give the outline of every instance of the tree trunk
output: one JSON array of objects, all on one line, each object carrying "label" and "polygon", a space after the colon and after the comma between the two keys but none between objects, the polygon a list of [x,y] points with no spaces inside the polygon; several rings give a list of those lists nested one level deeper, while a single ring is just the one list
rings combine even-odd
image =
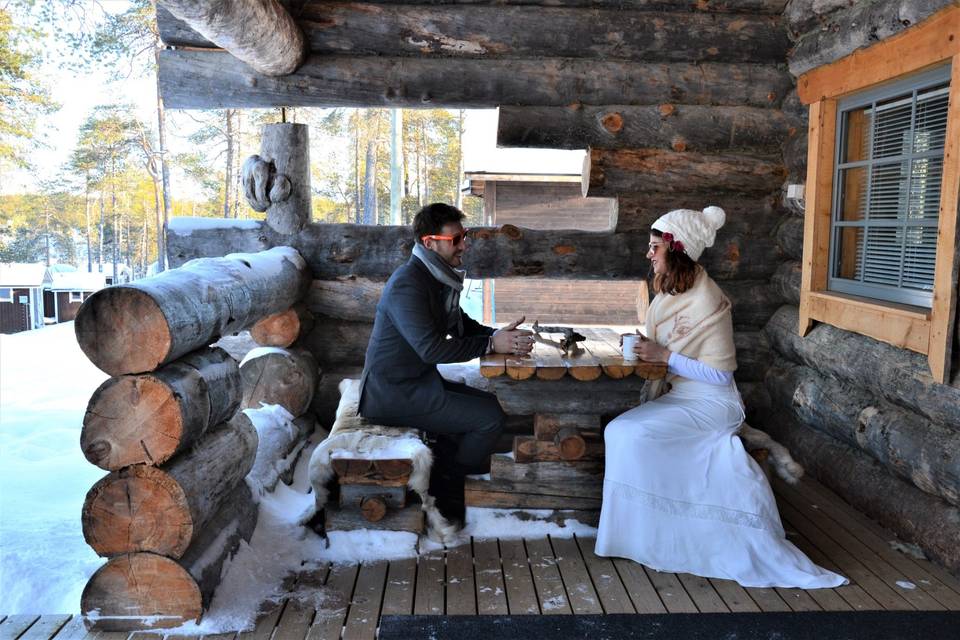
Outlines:
[{"label": "tree trunk", "polygon": [[230,109],[225,109],[226,141],[226,158],[224,186],[223,218],[231,218],[230,204],[233,185],[234,145],[233,122],[233,116],[234,110]]},{"label": "tree trunk", "polygon": [[780,189],[787,174],[779,155],[766,157],[729,154],[705,155],[700,153],[654,149],[591,149],[585,159],[582,177],[584,197],[614,197],[621,193],[652,192],[698,192],[705,193],[730,192],[756,194],[768,194]]},{"label": "tree trunk", "polygon": [[148,551],[176,558],[182,557],[192,541],[198,537],[236,487],[253,467],[258,447],[258,432],[244,413],[239,412],[228,422],[209,432],[192,447],[161,468],[142,465],[134,465],[108,474],[91,488],[85,499],[82,515],[84,538],[97,554],[107,557],[140,551]]},{"label": "tree trunk", "polygon": [[757,151],[763,153],[779,153],[783,144],[790,134],[790,121],[780,110],[745,106],[703,106],[666,103],[659,105],[643,105],[536,107],[501,107],[498,120],[497,145],[501,147],[537,147],[571,149],[595,148],[610,149],[635,149],[652,148],[678,151],[707,152]]},{"label": "tree trunk", "polygon": [[[311,186],[309,147],[309,130],[306,124],[276,123],[263,126],[260,157],[273,166],[275,186],[279,176],[285,176],[289,182],[290,190],[288,196],[274,200],[272,196],[270,204],[266,211],[267,224],[279,233],[286,235],[296,234],[311,221]],[[272,189],[270,195],[274,195]]]},{"label": "tree trunk", "polygon": [[285,348],[295,343],[299,337],[307,335],[312,329],[314,322],[314,316],[301,302],[288,309],[268,316],[260,320],[252,326],[250,330],[251,336],[256,343],[262,346],[267,346]]},{"label": "tree trunk", "polygon": [[376,142],[372,135],[368,140],[366,145],[364,182],[363,203],[363,224],[368,225],[373,225],[377,224],[375,175],[376,170],[375,146]]},{"label": "tree trunk", "polygon": [[960,433],[877,399],[862,390],[835,382],[804,366],[786,366],[782,363],[770,369],[765,383],[775,406],[792,413],[802,422],[849,445],[863,450],[894,474],[932,495],[937,496],[960,507],[960,477],[957,472],[960,455]]},{"label": "tree trunk", "polygon": [[281,106],[373,107],[398,108],[491,108],[502,105],[565,106],[575,103],[587,105],[644,105],[665,103],[776,108],[794,84],[791,76],[778,65],[679,62],[663,63],[557,58],[538,59],[410,57],[311,55],[297,73],[250,85],[248,67],[224,51],[180,50],[161,51],[160,80],[166,105],[171,108],[265,108]]},{"label": "tree trunk", "polygon": [[85,193],[84,197],[85,213],[85,234],[87,254],[87,261],[88,273],[92,273],[92,255],[91,232],[90,207],[89,193],[90,189],[89,180],[89,171],[85,177]]},{"label": "tree trunk", "polygon": [[235,254],[228,257],[197,260],[179,269],[123,286],[106,288],[93,294],[82,307],[75,321],[77,340],[87,357],[97,366],[111,375],[150,371],[198,348],[211,344],[221,336],[240,331],[263,317],[287,308],[300,299],[310,283],[308,268],[298,253],[290,248],[279,247],[257,254]]},{"label": "tree trunk", "polygon": [[[549,57],[665,61],[781,62],[786,58],[789,42],[781,20],[768,16],[740,15],[709,15],[692,11],[664,12],[651,19],[650,12],[626,6],[614,8],[497,5],[449,4],[438,11],[436,6],[413,4],[380,4],[375,12],[355,4],[320,2],[306,4],[300,16],[311,53],[392,56],[421,56],[543,58]],[[170,24],[158,15],[161,31],[166,43],[191,47],[211,47],[212,43],[197,34]]]},{"label": "tree trunk", "polygon": [[[308,48],[303,32],[281,3],[276,0],[233,0],[229,3],[215,0],[160,0],[161,4],[171,13],[218,47],[222,47],[238,60],[252,67],[256,72],[269,76],[279,76],[292,73],[303,61]],[[158,16],[163,16],[166,12],[158,12]]]},{"label": "tree trunk", "polygon": [[250,541],[258,519],[258,505],[245,482],[240,482],[214,517],[191,545],[182,558],[175,560],[146,552],[121,555],[111,559],[90,578],[81,596],[81,610],[86,616],[97,610],[98,616],[90,616],[95,631],[127,631],[134,629],[170,628],[199,618],[201,611],[208,608],[219,583],[225,561],[234,555],[241,541]]},{"label": "tree trunk", "polygon": [[354,204],[355,214],[354,219],[356,224],[363,224],[363,219],[361,212],[361,193],[359,173],[360,159],[359,153],[360,149],[360,144],[359,109],[352,116],[354,123],[354,198]]},{"label": "tree trunk", "polygon": [[463,150],[464,118],[464,109],[458,110],[457,123],[457,172],[455,196],[455,205],[458,210],[462,208],[462,193],[459,187],[460,183],[463,178]]},{"label": "tree trunk", "polygon": [[[166,162],[166,130],[165,111],[158,75],[156,84],[157,98],[156,104],[158,129],[159,161],[162,179],[162,225],[158,219],[157,232],[158,264],[157,274],[163,272],[166,268],[166,249],[165,234],[171,211],[171,198],[169,168]],[[157,41],[154,50],[155,62],[159,68],[159,53],[161,49]]]},{"label": "tree trunk", "polygon": [[791,361],[803,364],[821,373],[866,391],[927,418],[933,422],[960,432],[960,388],[938,383],[931,377],[926,356],[903,349],[819,322],[806,337],[800,338],[798,334],[798,308],[784,305],[771,318],[764,330],[772,348]]},{"label": "tree trunk", "polygon": [[275,347],[263,347],[250,351],[240,365],[240,373],[243,380],[243,408],[257,408],[264,404],[269,405],[276,404],[282,406],[293,416],[301,416],[309,407],[317,385],[319,370],[316,359],[306,350],[286,350]]},{"label": "tree trunk", "polygon": [[105,226],[105,208],[103,192],[101,190],[99,201],[100,206],[99,233],[99,245],[97,259],[98,257],[99,270],[102,274],[103,268],[103,261]]}]

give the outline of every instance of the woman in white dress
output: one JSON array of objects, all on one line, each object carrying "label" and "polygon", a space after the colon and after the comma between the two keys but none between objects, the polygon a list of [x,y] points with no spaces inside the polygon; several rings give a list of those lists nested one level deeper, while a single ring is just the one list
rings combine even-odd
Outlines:
[{"label": "woman in white dress", "polygon": [[647,256],[652,262],[656,295],[647,312],[647,339],[639,342],[635,350],[640,359],[668,363],[667,380],[655,383],[649,401],[617,417],[605,429],[606,461],[602,508],[596,546],[597,555],[628,558],[660,571],[692,573],[701,576],[734,580],[746,587],[827,588],[847,583],[844,577],[816,566],[786,538],[769,483],[736,434],[744,418],[743,406],[732,376],[736,366],[730,301],[696,261],[725,221],[723,209],[710,207],[702,211],[678,210],[667,213],[653,224]]}]

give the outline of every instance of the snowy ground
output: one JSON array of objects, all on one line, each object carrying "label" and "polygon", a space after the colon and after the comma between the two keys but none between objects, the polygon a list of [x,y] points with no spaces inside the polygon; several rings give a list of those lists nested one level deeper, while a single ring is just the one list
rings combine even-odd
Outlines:
[{"label": "snowy ground", "polygon": [[[82,538],[80,515],[85,493],[105,472],[87,462],[79,449],[79,435],[86,403],[97,386],[108,377],[87,361],[74,340],[73,322],[0,338],[0,614],[80,612],[80,595],[89,576],[105,561],[92,552]],[[252,627],[258,607],[266,601],[282,598],[284,577],[322,561],[345,562],[408,557],[436,545],[407,532],[331,532],[329,549],[317,535],[298,525],[298,519],[311,504],[306,471],[309,449],[295,473],[293,485],[278,484],[276,490],[260,497],[260,514],[254,535],[225,567],[223,580],[201,625],[188,625],[183,632],[208,633]],[[469,509],[463,541],[473,537],[525,537],[595,535],[595,529],[570,520],[564,526],[526,519],[502,510]],[[264,408],[274,418],[254,421],[261,435],[261,450],[269,448],[275,435],[283,431],[282,418]],[[323,591],[294,594],[322,609]],[[254,475],[266,476],[269,472],[255,469]]]}]

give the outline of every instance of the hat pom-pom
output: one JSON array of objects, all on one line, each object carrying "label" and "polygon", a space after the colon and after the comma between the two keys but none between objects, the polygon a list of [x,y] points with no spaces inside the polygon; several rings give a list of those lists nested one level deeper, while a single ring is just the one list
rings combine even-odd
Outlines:
[{"label": "hat pom-pom", "polygon": [[717,206],[707,206],[702,212],[711,228],[715,231],[724,225],[726,217],[723,209]]}]

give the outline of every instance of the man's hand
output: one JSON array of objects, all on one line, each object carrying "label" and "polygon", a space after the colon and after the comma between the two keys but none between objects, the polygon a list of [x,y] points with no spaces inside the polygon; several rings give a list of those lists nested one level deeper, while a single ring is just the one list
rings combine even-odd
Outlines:
[{"label": "man's hand", "polygon": [[534,340],[533,335],[531,331],[517,329],[517,326],[525,320],[525,316],[494,332],[492,336],[493,346],[494,353],[519,355],[521,356],[529,354],[533,350]]}]

